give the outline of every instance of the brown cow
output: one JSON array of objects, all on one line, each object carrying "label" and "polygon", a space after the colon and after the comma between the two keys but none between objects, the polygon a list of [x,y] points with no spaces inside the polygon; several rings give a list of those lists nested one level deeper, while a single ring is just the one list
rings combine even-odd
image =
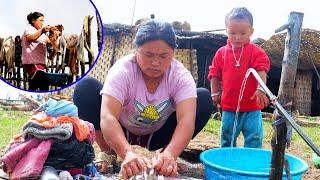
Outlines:
[{"label": "brown cow", "polygon": [[58,51],[59,42],[58,39],[62,34],[62,32],[64,29],[63,25],[59,24],[60,25],[52,26],[50,27],[49,34],[50,44],[52,47],[52,51],[49,56],[48,59],[53,60],[56,55]]}]

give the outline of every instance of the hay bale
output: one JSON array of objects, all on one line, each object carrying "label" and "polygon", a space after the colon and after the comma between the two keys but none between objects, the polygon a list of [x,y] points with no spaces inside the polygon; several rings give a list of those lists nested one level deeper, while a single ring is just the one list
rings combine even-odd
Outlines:
[{"label": "hay bale", "polygon": [[[311,58],[315,64],[317,68],[320,68],[320,31],[313,30],[309,29],[303,29],[301,35],[301,46],[300,50],[299,55],[298,69],[303,70],[313,70],[312,62],[311,61],[308,55],[308,53],[310,54]],[[274,35],[273,36],[261,45],[261,46],[266,52],[270,58],[273,65],[280,67],[282,66],[282,63],[284,51],[285,41],[287,33],[282,33]]]}]

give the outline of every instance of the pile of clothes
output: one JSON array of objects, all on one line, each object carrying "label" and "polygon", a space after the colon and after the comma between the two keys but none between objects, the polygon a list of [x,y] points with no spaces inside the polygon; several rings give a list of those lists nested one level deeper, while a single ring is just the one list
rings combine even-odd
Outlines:
[{"label": "pile of clothes", "polygon": [[23,127],[22,133],[14,137],[13,142],[9,144],[8,148],[0,160],[3,164],[3,169],[9,176],[13,180],[18,179],[37,178],[47,176],[51,179],[71,179],[101,179],[102,177],[97,170],[93,162],[95,156],[92,144],[95,138],[95,132],[94,127],[91,123],[82,120],[78,118],[78,112],[77,108],[72,102],[63,100],[57,101],[50,98],[45,104],[41,105]]}]

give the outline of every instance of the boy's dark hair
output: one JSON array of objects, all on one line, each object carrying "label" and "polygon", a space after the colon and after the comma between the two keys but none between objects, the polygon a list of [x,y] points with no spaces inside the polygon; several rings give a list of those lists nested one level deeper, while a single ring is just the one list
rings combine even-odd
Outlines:
[{"label": "boy's dark hair", "polygon": [[32,21],[36,20],[40,17],[44,16],[42,13],[38,12],[30,12],[32,13],[28,14],[27,19],[29,24],[33,25],[33,22]]},{"label": "boy's dark hair", "polygon": [[230,20],[244,20],[248,21],[252,28],[253,26],[253,17],[249,10],[247,8],[243,7],[237,7],[235,8],[234,8],[226,15],[225,20],[225,25],[227,25],[227,22]]},{"label": "boy's dark hair", "polygon": [[167,22],[163,22],[152,19],[146,21],[139,25],[138,29],[135,36],[134,43],[137,47],[141,47],[144,43],[155,40],[162,40],[165,42],[173,49],[177,48],[176,40],[176,36],[173,28],[171,24]]}]

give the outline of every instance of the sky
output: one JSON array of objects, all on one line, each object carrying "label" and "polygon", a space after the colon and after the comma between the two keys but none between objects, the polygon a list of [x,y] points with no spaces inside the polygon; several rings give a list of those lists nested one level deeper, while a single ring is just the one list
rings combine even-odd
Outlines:
[{"label": "sky", "polygon": [[[44,25],[51,25],[62,24],[64,28],[63,34],[71,34],[73,33],[80,34],[82,29],[84,16],[89,15],[94,16],[96,15],[94,5],[88,0],[0,0],[0,37],[6,37],[11,36],[22,35],[24,31],[28,24],[27,15],[32,12],[36,11],[40,12],[44,14]],[[18,93],[12,93],[14,92],[18,92],[16,89],[0,81],[0,99],[9,97],[15,99]],[[92,46],[94,51],[95,57],[98,53],[96,33],[96,21],[95,16],[92,22]]]},{"label": "sky", "polygon": [[155,14],[155,17],[162,20],[170,22],[174,21],[189,22],[191,25],[191,31],[200,31],[220,29],[224,29],[225,27],[224,22],[225,16],[233,7],[247,7],[253,15],[254,21],[254,28],[255,30],[252,39],[259,37],[266,39],[270,38],[274,33],[275,29],[288,22],[288,16],[291,11],[296,11],[304,13],[303,28],[310,28],[320,30],[320,22],[319,20],[320,14],[318,1],[310,0],[218,0],[136,0],[134,16],[133,15],[134,4],[135,0],[93,0],[97,7],[102,17],[102,21],[105,23],[109,23],[116,22],[130,25],[133,17],[133,25],[136,20],[150,16],[150,14]]},{"label": "sky", "polygon": [[[170,22],[175,21],[186,21],[190,23],[192,31],[202,31],[220,29],[225,28],[224,21],[225,16],[233,7],[247,7],[253,15],[254,21],[254,32],[252,39],[259,37],[267,40],[273,35],[275,30],[284,24],[288,22],[288,17],[290,12],[295,11],[304,13],[303,28],[308,28],[320,30],[320,23],[319,19],[320,15],[319,6],[317,1],[311,0],[221,0],[219,1],[213,0],[122,0],[92,0],[100,13],[103,23],[111,23],[115,22],[130,25],[139,19],[149,17],[152,13],[158,19]],[[81,31],[83,18],[87,14],[95,15],[94,8],[89,0],[0,0],[0,20],[1,24],[0,29],[0,37],[15,34],[21,34],[27,24],[26,15],[32,11],[42,11],[45,15],[45,24],[64,24],[66,33],[76,33]],[[14,89],[3,83],[0,83],[0,97]],[[135,12],[134,7],[136,1]]]}]

